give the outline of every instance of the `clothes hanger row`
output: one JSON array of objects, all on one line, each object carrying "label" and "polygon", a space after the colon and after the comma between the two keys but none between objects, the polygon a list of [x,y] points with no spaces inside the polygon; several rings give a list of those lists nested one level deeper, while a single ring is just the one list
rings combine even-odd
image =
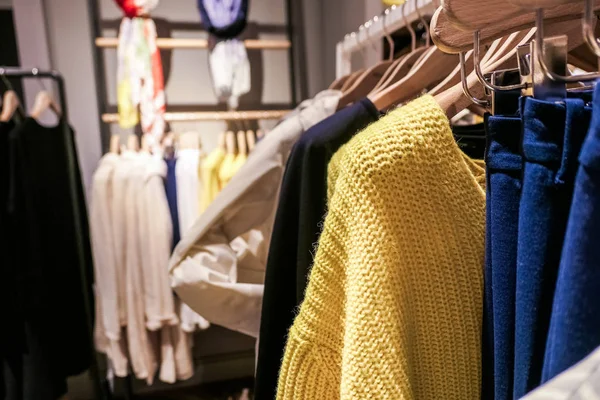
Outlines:
[{"label": "clothes hanger row", "polygon": [[[473,49],[473,31],[480,31],[480,44],[487,44],[494,40],[507,34],[507,32],[532,28],[536,23],[536,12],[530,7],[519,10],[519,15],[505,17],[501,12],[497,23],[484,26],[477,26],[473,28],[467,28],[463,25],[457,25],[450,15],[446,13],[445,8],[441,7],[435,12],[431,22],[431,33],[433,42],[444,52],[456,54]],[[568,3],[544,9],[546,23],[558,22],[569,20],[573,21],[580,19],[584,16],[584,6],[591,5],[593,11],[600,10],[600,0],[587,0],[584,2],[580,1]],[[525,4],[527,0],[518,0]],[[547,3],[551,0],[542,0]],[[505,21],[499,18],[507,18]],[[481,2],[487,4],[490,2]],[[481,12],[487,15],[485,11]]]},{"label": "clothes hanger row", "polygon": [[456,26],[467,31],[479,30],[494,25],[511,25],[514,18],[523,18],[526,11],[533,11],[539,8],[546,8],[549,14],[554,7],[555,11],[548,15],[549,18],[558,18],[562,16],[571,15],[569,4],[581,4],[581,0],[509,0],[501,2],[491,2],[472,0],[442,0],[442,7],[446,16]]},{"label": "clothes hanger row", "polygon": [[[340,100],[340,108],[356,100],[366,93],[377,108],[383,111],[414,98],[427,91],[434,96],[450,118],[473,104],[490,110],[494,93],[498,91],[519,89],[526,90],[544,85],[559,88],[567,83],[592,80],[600,77],[597,71],[576,77],[567,76],[566,53],[586,43],[595,55],[600,55],[600,47],[594,33],[595,26],[594,11],[600,8],[600,0],[588,0],[584,2],[539,0],[514,0],[508,8],[518,8],[521,15],[507,19],[499,19],[509,14],[496,13],[495,8],[487,8],[488,2],[477,2],[479,20],[455,25],[456,17],[466,8],[462,2],[470,4],[475,0],[458,0],[449,5],[444,1],[434,14],[429,30],[437,47],[411,46],[411,52],[393,61],[385,60],[370,68],[360,71],[359,77],[344,91]],[[533,61],[521,74],[529,79],[517,85],[500,87],[488,79],[487,74],[501,69],[516,68],[518,64],[518,57],[525,50]],[[564,68],[556,70],[549,67],[556,65],[552,58],[557,49],[562,50],[565,56]],[[562,40],[554,39],[542,40],[555,35],[565,35]],[[453,16],[446,15],[447,8],[454,12]],[[369,25],[363,29],[368,39]],[[581,26],[572,22],[582,18]],[[571,59],[572,63],[581,68],[576,59]],[[531,78],[534,67],[538,77]],[[485,45],[485,55],[480,48]],[[405,24],[411,33],[410,24]]]},{"label": "clothes hanger row", "polygon": [[[390,58],[379,63],[372,67],[358,71],[336,80],[331,87],[335,88],[339,82],[347,82],[341,87],[342,95],[338,104],[339,109],[367,95],[371,98],[377,96],[386,96],[391,86],[406,76],[417,64],[421,64],[427,60],[435,63],[445,57],[431,51],[428,33],[423,46],[417,47],[417,37],[416,33],[407,17],[407,8],[411,5],[405,2],[396,13],[402,15],[403,22],[411,37],[411,51],[393,61],[394,51],[393,40],[387,30],[386,23],[386,18],[394,7],[383,12],[381,16],[377,16],[363,25],[359,29],[359,36],[363,31],[366,36],[363,47],[372,42],[369,29],[381,19],[381,29],[390,46]],[[414,9],[426,32],[429,31],[428,23],[424,17],[416,0],[414,0]],[[412,91],[418,90],[413,80],[418,79],[422,76],[418,75],[409,80],[405,85],[413,85]],[[435,55],[439,58],[432,59]]]},{"label": "clothes hanger row", "polygon": [[[593,15],[596,4],[589,0],[585,0],[585,10],[582,10],[583,4],[568,4],[571,10],[569,15],[563,9],[557,23],[556,8],[551,8],[549,13],[545,8],[537,8],[535,12],[534,28],[515,46],[510,47],[508,52],[500,52],[493,62],[480,62],[479,53],[482,32],[478,30],[472,32],[474,71],[468,74],[466,70],[464,50],[459,52],[461,71],[460,91],[456,86],[435,98],[450,117],[466,107],[469,101],[489,109],[491,105],[491,98],[496,91],[521,89],[525,94],[533,86],[536,97],[535,87],[544,89],[537,92],[543,94],[548,89],[566,94],[566,83],[591,81],[600,77],[598,71],[575,77],[566,75],[566,52],[586,43],[597,56],[598,45],[594,36],[595,22]],[[518,57],[520,51],[529,55],[532,62],[520,71],[527,79],[520,84],[502,87],[489,82],[483,74],[501,69],[517,67],[518,60],[524,60],[528,57]],[[509,21],[502,21],[501,26],[495,28],[499,36],[510,34],[522,28],[523,21],[515,18]],[[432,30],[438,34],[441,30],[437,30],[436,24],[444,20],[445,8],[440,8],[436,12],[432,21]],[[581,17],[583,11],[582,27],[572,21]],[[531,8],[536,7],[540,4],[537,0],[529,3]],[[561,54],[565,56],[563,62],[555,57]],[[543,0],[547,4],[552,3],[548,0]],[[495,27],[489,25],[488,31]],[[434,33],[434,42],[437,42]],[[442,40],[448,39],[442,36]],[[555,69],[557,65],[562,67]]]},{"label": "clothes hanger row", "polygon": [[229,131],[223,132],[219,135],[218,146],[220,148],[227,154],[236,155],[247,155],[254,150],[257,140],[263,137],[264,135],[263,131],[259,129],[255,132],[251,130],[243,131],[245,130],[240,130],[236,133],[233,131]]}]

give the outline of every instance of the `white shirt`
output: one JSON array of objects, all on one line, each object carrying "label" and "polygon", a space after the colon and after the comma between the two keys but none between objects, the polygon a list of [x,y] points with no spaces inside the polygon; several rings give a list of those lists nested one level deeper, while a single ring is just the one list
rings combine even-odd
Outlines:
[{"label": "white shirt", "polygon": [[[198,172],[199,168],[201,153],[200,149],[183,149],[178,151],[177,156],[177,161],[175,169],[180,233],[180,237],[183,237],[196,221],[200,215],[199,202],[202,186]],[[184,331],[189,332],[194,332],[198,326],[201,329],[206,329],[210,326],[209,322],[194,311],[186,304],[181,302],[180,314],[181,324]]]}]

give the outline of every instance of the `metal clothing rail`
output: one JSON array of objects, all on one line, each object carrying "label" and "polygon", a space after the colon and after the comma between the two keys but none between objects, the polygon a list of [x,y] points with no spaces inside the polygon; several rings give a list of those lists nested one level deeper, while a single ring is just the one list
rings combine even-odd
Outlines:
[{"label": "metal clothing rail", "polygon": [[[65,86],[63,77],[57,70],[45,71],[34,68],[28,69],[9,67],[0,67],[0,76],[20,78],[49,78],[57,82],[59,101],[61,115],[59,123],[63,126],[64,142],[67,148],[66,152],[70,186],[69,196],[73,207],[74,228],[76,232],[82,232],[81,215],[87,211],[79,203],[79,194],[75,183],[81,179],[77,172],[75,155],[72,150],[75,146],[68,124],[68,112]],[[109,400],[111,397],[106,380],[100,376],[100,370],[94,344],[93,316],[94,312],[91,292],[89,294],[86,268],[92,266],[87,264],[83,241],[80,235],[76,235],[77,258],[80,266],[82,289],[88,334],[92,359],[90,370],[94,384],[95,395],[97,400]]]},{"label": "metal clothing rail", "polygon": [[[165,113],[165,119],[167,122],[196,121],[227,121],[250,120],[257,120],[280,119],[292,110],[269,110],[267,111],[243,111],[191,112],[169,112]],[[102,121],[105,123],[115,123],[119,122],[119,116],[115,113],[107,113],[102,115]]]},{"label": "metal clothing rail", "polygon": [[376,16],[359,27],[358,31],[346,34],[343,40],[337,43],[336,48],[336,79],[351,73],[351,57],[352,53],[360,50],[374,41],[379,40],[396,31],[405,27],[407,22],[411,24],[419,19],[419,13],[423,16],[431,16],[435,11],[437,3],[433,0],[407,0],[403,5],[399,6],[394,5],[384,11],[380,16]]},{"label": "metal clothing rail", "polygon": [[62,118],[66,121],[68,121],[68,113],[66,101],[66,94],[64,86],[64,80],[61,74],[56,71],[41,71],[37,68],[25,69],[14,67],[0,67],[0,76],[23,78],[51,78],[56,82],[58,87],[59,103],[61,110]]},{"label": "metal clothing rail", "polygon": [[[156,41],[157,47],[161,49],[208,49],[208,40],[201,38],[157,38]],[[288,50],[291,46],[291,42],[288,40],[276,40],[254,39],[247,39],[243,41],[246,48],[249,49],[276,50]],[[117,48],[119,39],[115,37],[97,37],[95,41],[96,46],[103,48]]]}]

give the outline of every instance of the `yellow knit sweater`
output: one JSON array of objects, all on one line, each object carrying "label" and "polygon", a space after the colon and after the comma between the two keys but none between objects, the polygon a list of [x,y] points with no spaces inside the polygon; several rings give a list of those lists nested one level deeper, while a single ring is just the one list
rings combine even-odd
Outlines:
[{"label": "yellow knit sweater", "polygon": [[279,379],[277,400],[377,399],[466,400],[480,399],[480,368],[485,209],[484,172],[481,166],[466,157],[455,143],[446,115],[430,96],[424,96],[392,112],[357,135],[335,155],[329,166],[328,183],[329,207],[304,302],[290,331]]}]

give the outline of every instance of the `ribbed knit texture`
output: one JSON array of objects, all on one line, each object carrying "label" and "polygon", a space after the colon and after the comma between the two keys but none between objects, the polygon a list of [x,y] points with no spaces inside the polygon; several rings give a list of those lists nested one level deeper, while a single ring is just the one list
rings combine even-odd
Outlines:
[{"label": "ribbed knit texture", "polygon": [[392,112],[357,135],[334,156],[329,166],[329,207],[304,302],[290,331],[279,379],[277,399],[461,399],[476,399],[480,398],[481,326],[483,282],[485,206],[484,177],[481,167],[464,156],[455,143],[447,118],[432,97],[424,96]]}]

